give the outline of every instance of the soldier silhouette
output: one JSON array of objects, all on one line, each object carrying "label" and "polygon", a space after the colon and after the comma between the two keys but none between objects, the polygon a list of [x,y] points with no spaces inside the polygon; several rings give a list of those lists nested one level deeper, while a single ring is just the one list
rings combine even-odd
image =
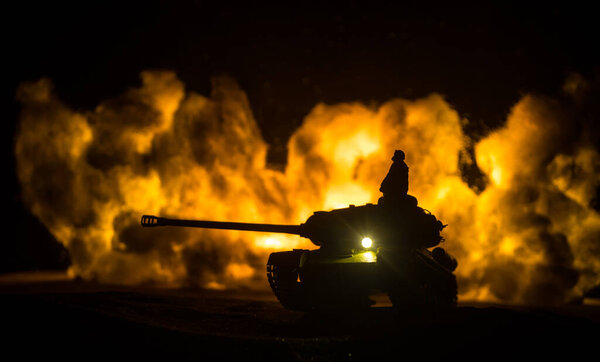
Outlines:
[{"label": "soldier silhouette", "polygon": [[393,162],[386,176],[380,186],[380,190],[383,194],[383,201],[387,203],[398,203],[402,201],[407,197],[408,187],[408,173],[409,169],[406,163],[404,162],[405,158],[405,153],[401,150],[396,150],[392,158]]}]

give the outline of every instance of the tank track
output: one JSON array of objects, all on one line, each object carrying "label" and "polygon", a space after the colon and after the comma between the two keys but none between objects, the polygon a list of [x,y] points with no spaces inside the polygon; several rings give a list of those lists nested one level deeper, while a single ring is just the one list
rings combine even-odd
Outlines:
[{"label": "tank track", "polygon": [[298,280],[298,271],[297,267],[274,265],[267,265],[267,276],[269,284],[275,295],[284,308],[299,311],[309,311],[314,310],[314,306],[309,301],[302,285]]},{"label": "tank track", "polygon": [[287,309],[306,312],[327,312],[344,311],[362,309],[370,307],[374,303],[367,294],[348,290],[348,288],[341,288],[337,291],[335,286],[329,283],[323,284],[310,282],[308,286],[305,282],[299,281],[299,271],[297,267],[276,265],[267,265],[267,277],[272,290],[283,307]]},{"label": "tank track", "polygon": [[439,310],[448,309],[456,306],[457,302],[457,294],[458,290],[456,278],[454,274],[447,274],[443,275],[432,275],[426,280],[417,283],[406,280],[407,279],[398,280],[389,288],[388,293],[389,299],[396,310],[412,309],[422,309]]},{"label": "tank track", "polygon": [[391,289],[388,293],[391,302],[394,307],[399,310],[408,309],[431,309],[436,310],[447,309],[456,306],[457,298],[457,288],[456,279],[454,278],[444,284],[439,282],[429,283],[424,283],[416,286],[399,283]]},{"label": "tank track", "polygon": [[449,268],[436,261],[427,251],[413,250],[410,254],[405,252],[398,253],[393,250],[381,258],[382,275],[385,281],[385,289],[392,304],[396,310],[441,310],[456,307],[458,290],[456,277]]}]

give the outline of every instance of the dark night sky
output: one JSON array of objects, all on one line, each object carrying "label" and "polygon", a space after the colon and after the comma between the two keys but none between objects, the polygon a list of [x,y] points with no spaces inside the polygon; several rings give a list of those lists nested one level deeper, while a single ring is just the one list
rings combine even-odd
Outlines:
[{"label": "dark night sky", "polygon": [[208,94],[211,76],[225,73],[233,76],[247,93],[264,137],[272,146],[270,161],[285,161],[285,145],[289,136],[317,102],[332,103],[346,101],[382,102],[394,97],[417,98],[433,92],[440,92],[472,126],[465,131],[473,135],[501,124],[513,104],[524,92],[559,93],[566,74],[575,70],[588,79],[598,78],[600,71],[597,19],[594,11],[568,3],[558,6],[543,3],[527,6],[503,1],[502,5],[475,8],[454,3],[440,7],[430,3],[418,5],[384,2],[366,7],[350,1],[343,6],[285,6],[247,2],[243,7],[198,1],[180,5],[149,1],[138,6],[109,2],[65,4],[54,2],[11,5],[3,11],[8,19],[3,26],[5,58],[8,62],[5,95],[9,102],[9,120],[4,122],[4,162],[9,166],[9,204],[15,209],[13,235],[0,262],[0,271],[53,266],[56,262],[32,256],[32,250],[46,250],[45,255],[56,253],[57,248],[42,242],[44,232],[20,206],[12,152],[19,107],[13,97],[20,81],[51,77],[58,97],[75,108],[92,108],[100,101],[139,84],[139,72],[146,69],[163,68],[174,70],[189,90]]}]

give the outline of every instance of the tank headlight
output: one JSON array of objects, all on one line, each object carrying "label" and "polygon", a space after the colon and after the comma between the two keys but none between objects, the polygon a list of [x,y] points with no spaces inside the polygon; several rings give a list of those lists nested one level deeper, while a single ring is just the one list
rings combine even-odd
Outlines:
[{"label": "tank headlight", "polygon": [[369,248],[371,247],[373,243],[372,239],[368,237],[364,237],[361,241],[361,245],[365,248]]}]

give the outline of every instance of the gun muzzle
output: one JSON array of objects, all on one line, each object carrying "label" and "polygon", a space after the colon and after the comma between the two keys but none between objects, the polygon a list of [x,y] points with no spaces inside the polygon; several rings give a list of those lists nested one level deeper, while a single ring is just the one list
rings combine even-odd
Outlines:
[{"label": "gun muzzle", "polygon": [[143,215],[141,219],[141,225],[144,227],[149,227],[162,226],[163,224],[161,218],[155,216],[149,215]]}]

